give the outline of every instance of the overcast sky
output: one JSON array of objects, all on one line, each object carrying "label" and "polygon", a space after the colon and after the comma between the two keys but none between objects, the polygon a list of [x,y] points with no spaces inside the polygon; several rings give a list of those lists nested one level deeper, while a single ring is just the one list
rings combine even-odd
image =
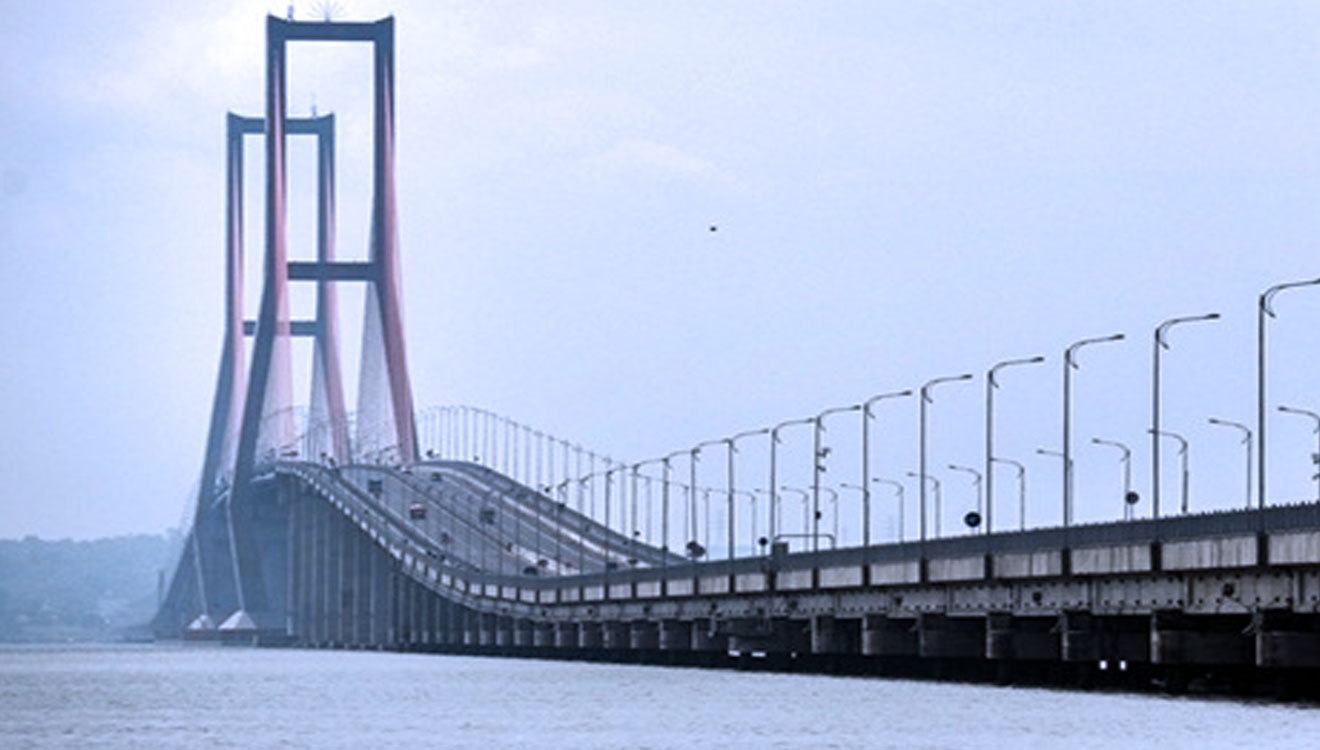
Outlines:
[{"label": "overcast sky", "polygon": [[[1217,311],[1222,321],[1175,328],[1165,358],[1164,425],[1191,441],[1192,509],[1240,507],[1244,499],[1243,453],[1237,434],[1205,423],[1210,416],[1255,424],[1255,298],[1269,284],[1320,276],[1320,5],[1306,2],[384,2],[337,0],[340,19],[397,18],[397,148],[406,335],[417,404],[475,404],[631,462],[962,371],[978,380],[939,387],[931,413],[931,458],[951,506],[970,502],[970,483],[943,467],[982,461],[983,372],[997,360],[1043,354],[1046,364],[1003,373],[996,452],[1028,464],[1030,520],[1058,522],[1059,462],[1034,451],[1060,448],[1061,351],[1078,339],[1124,331],[1128,341],[1085,349],[1074,381],[1078,519],[1099,521],[1119,514],[1117,453],[1090,445],[1093,435],[1132,445],[1134,478],[1148,512],[1151,330],[1166,318]],[[8,3],[0,44],[0,536],[88,537],[165,529],[181,521],[199,469],[222,338],[224,113],[262,114],[264,14],[286,14],[287,2],[48,2]],[[365,47],[295,44],[290,67],[290,114],[333,111],[339,116],[340,250],[361,257],[366,248],[370,59]],[[1320,289],[1285,292],[1270,327],[1270,403],[1320,410],[1316,376]],[[1314,499],[1311,424],[1295,416],[1270,417],[1270,501]],[[917,403],[909,399],[880,409],[876,474],[898,476],[916,468]],[[312,146],[291,145],[293,256],[311,256]],[[260,262],[260,139],[249,140],[248,253]],[[829,434],[845,458],[857,430],[841,419]],[[1166,450],[1163,492],[1177,498],[1177,457]],[[803,434],[783,445],[789,465],[808,465]],[[345,326],[360,316],[360,296],[345,295]],[[1000,476],[1001,498],[1013,493],[1012,473]],[[314,3],[295,2],[298,17],[314,17]]]}]

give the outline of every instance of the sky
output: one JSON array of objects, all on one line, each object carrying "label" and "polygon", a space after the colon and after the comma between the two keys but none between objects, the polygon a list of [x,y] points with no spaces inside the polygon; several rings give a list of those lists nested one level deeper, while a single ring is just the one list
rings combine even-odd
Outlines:
[{"label": "sky", "polygon": [[[975,502],[969,477],[945,468],[983,462],[984,371],[999,360],[1044,355],[1044,364],[1003,371],[997,396],[995,453],[1026,465],[1028,524],[1059,522],[1060,460],[1035,451],[1060,449],[1062,351],[1074,341],[1123,332],[1125,341],[1082,349],[1072,381],[1077,520],[1105,521],[1121,514],[1117,452],[1090,444],[1093,436],[1130,444],[1139,515],[1149,514],[1152,332],[1164,319],[1218,312],[1221,320],[1172,328],[1163,361],[1163,426],[1188,438],[1192,511],[1237,508],[1245,502],[1244,449],[1236,432],[1206,423],[1209,416],[1256,425],[1256,297],[1269,285],[1320,276],[1320,6],[1304,2],[432,2],[337,0],[336,19],[397,18],[397,159],[405,328],[416,403],[478,405],[625,461],[638,461],[962,372],[975,380],[938,386],[929,409],[928,467],[944,484],[947,526]],[[262,113],[264,14],[286,15],[288,2],[22,1],[6,5],[0,50],[0,537],[86,538],[173,528],[186,516],[199,472],[221,344],[225,112]],[[348,258],[365,256],[369,201],[370,57],[365,47],[302,44],[291,48],[289,115],[334,111],[338,119],[339,248]],[[1283,292],[1269,326],[1269,502],[1315,499],[1311,421],[1273,411],[1280,404],[1320,411],[1316,380],[1320,287]],[[873,425],[873,475],[900,478],[917,468],[917,402],[884,401]],[[311,257],[314,149],[290,142],[292,256]],[[248,141],[248,314],[257,301],[262,179],[259,141]],[[842,415],[827,420],[831,483],[856,480],[858,422]],[[785,430],[782,482],[809,483],[809,431]],[[1178,453],[1167,443],[1160,472],[1166,513],[1179,495]],[[1000,524],[1018,521],[1010,472],[995,476]],[[747,486],[763,486],[764,445],[739,455]],[[346,341],[353,341],[361,294],[342,297]],[[313,19],[325,4],[293,2],[296,18]],[[702,461],[702,481],[715,482],[720,462]]]}]

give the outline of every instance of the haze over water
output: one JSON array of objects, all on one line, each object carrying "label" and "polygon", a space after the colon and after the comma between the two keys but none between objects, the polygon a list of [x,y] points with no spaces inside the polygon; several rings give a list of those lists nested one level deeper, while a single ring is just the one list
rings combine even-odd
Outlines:
[{"label": "haze over water", "polygon": [[7,748],[270,747],[304,748],[425,747],[500,749],[687,748],[997,748],[1279,748],[1304,746],[1304,739],[1320,736],[1320,713],[1310,707],[1225,700],[990,687],[925,682],[487,658],[382,653],[155,646],[11,647],[0,650],[0,746]]}]

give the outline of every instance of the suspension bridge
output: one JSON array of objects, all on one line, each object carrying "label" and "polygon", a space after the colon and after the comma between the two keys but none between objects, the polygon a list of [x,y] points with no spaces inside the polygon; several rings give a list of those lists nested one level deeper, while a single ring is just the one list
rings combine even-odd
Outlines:
[{"label": "suspension bridge", "polygon": [[[279,646],[392,649],[901,674],[1182,684],[1200,678],[1303,683],[1320,663],[1320,504],[1247,504],[1235,511],[1166,514],[1090,525],[1071,522],[1065,432],[1063,524],[1042,529],[996,519],[989,491],[958,534],[940,528],[939,488],[923,464],[915,475],[919,498],[884,497],[884,514],[916,512],[919,534],[904,539],[905,522],[880,532],[881,477],[868,474],[867,429],[885,398],[920,398],[924,425],[930,389],[949,378],[673,452],[661,458],[630,463],[477,407],[415,407],[408,374],[401,305],[394,165],[394,22],[301,22],[270,17],[268,21],[265,116],[228,115],[225,333],[198,494],[185,546],[153,624],[158,637]],[[373,47],[374,129],[370,248],[366,262],[335,259],[335,116],[288,117],[285,56],[290,42],[356,42]],[[317,139],[317,252],[315,261],[288,260],[286,144],[290,135]],[[265,189],[263,286],[256,319],[244,319],[243,172],[245,142],[262,138]],[[356,409],[348,410],[341,367],[336,286],[363,283],[367,291]],[[846,412],[858,418],[863,442],[860,484],[823,486],[824,423]],[[793,426],[812,431],[812,483],[788,488],[776,475],[776,445]],[[294,408],[291,338],[312,339],[310,404]],[[291,319],[288,288],[301,282],[315,288],[315,317]],[[768,476],[740,476],[739,451],[754,442],[766,448]],[[844,488],[859,493],[860,517],[842,517],[838,496]],[[697,464],[722,461],[722,481],[700,480]],[[1008,360],[986,374],[987,403],[991,404],[996,369],[1036,360]],[[994,460],[988,409],[985,478]]]}]

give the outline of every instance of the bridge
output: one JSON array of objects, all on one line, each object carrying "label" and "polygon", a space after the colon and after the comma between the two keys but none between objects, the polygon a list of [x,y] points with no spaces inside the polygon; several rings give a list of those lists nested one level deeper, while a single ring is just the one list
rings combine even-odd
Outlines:
[{"label": "bridge", "polygon": [[[646,461],[625,463],[477,407],[415,408],[408,375],[399,287],[395,198],[393,18],[370,23],[292,21],[268,18],[268,63],[265,117],[228,116],[225,334],[201,477],[186,545],[153,624],[158,637],[320,648],[367,648],[980,678],[1183,685],[1194,679],[1302,685],[1320,664],[1320,503],[1267,504],[1261,462],[1257,502],[1239,510],[1161,515],[1157,496],[1151,517],[1093,524],[1071,522],[1066,430],[1060,526],[1009,530],[995,523],[991,490],[958,534],[942,533],[939,489],[919,467],[918,538],[877,534],[867,438],[874,408],[885,398],[919,397],[924,421],[931,388],[951,377],[763,429],[745,431]],[[335,258],[334,116],[288,117],[285,102],[285,51],[290,41],[360,41],[374,49],[373,201],[369,260],[346,263]],[[287,253],[285,147],[290,134],[318,139],[318,233],[316,261],[290,261]],[[264,277],[258,317],[243,319],[243,155],[246,138],[262,136],[265,156]],[[836,489],[822,484],[824,420],[833,412],[855,412],[862,428],[860,519],[842,519]],[[340,362],[335,287],[345,282],[367,285],[358,408],[347,410]],[[780,486],[775,458],[782,431],[796,424],[812,431],[812,481],[808,489]],[[290,339],[313,339],[309,405],[294,408]],[[291,320],[287,292],[293,282],[316,286],[315,318]],[[768,481],[749,481],[738,457],[753,440],[766,447]],[[990,479],[994,374],[1000,367],[1039,360],[1008,360],[987,371],[986,480]],[[723,482],[698,481],[701,457],[724,462]],[[791,491],[801,500],[801,523],[785,511]],[[1262,322],[1271,296],[1289,283],[1261,295]]]}]

